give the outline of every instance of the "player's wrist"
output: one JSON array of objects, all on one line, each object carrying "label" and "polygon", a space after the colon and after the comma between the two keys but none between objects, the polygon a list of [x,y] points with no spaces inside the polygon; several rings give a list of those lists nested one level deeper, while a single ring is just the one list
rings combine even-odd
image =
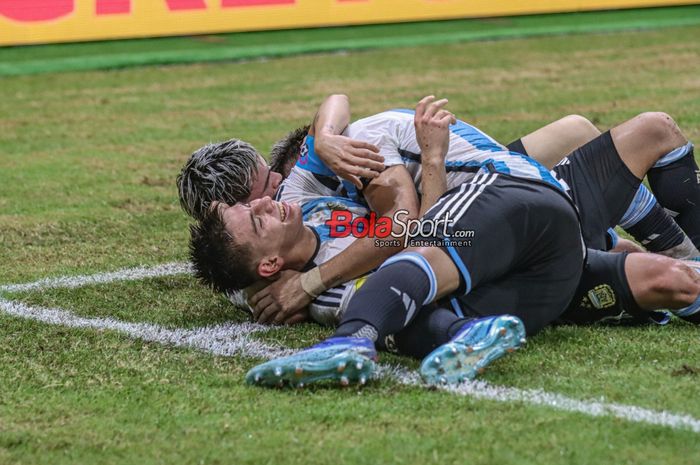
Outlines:
[{"label": "player's wrist", "polygon": [[336,130],[334,125],[323,125],[317,132],[316,136],[316,140],[320,140],[324,142],[335,137],[339,135]]},{"label": "player's wrist", "polygon": [[333,153],[333,145],[331,141],[334,134],[331,133],[319,131],[315,137],[314,146],[315,152],[322,158],[326,158]]},{"label": "player's wrist", "polygon": [[302,288],[306,294],[313,298],[315,298],[327,290],[327,288],[322,281],[319,267],[316,267],[302,274],[300,280]]},{"label": "player's wrist", "polygon": [[429,151],[422,154],[421,163],[424,167],[435,169],[440,168],[438,169],[444,170],[445,157],[439,152],[431,153]]}]

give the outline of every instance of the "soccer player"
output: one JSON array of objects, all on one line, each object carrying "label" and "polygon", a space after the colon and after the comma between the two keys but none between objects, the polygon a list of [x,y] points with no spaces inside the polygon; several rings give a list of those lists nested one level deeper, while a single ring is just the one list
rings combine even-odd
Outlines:
[{"label": "soccer player", "polygon": [[[525,333],[534,333],[559,315],[573,295],[581,273],[580,232],[576,210],[556,179],[539,180],[536,173],[523,171],[515,176],[492,168],[443,196],[424,218],[424,224],[437,219],[446,212],[451,212],[456,223],[450,227],[452,232],[467,228],[475,232],[475,246],[458,246],[432,229],[431,246],[414,248],[389,260],[355,295],[334,337],[317,346],[294,356],[266,363],[249,372],[249,382],[265,384],[288,382],[296,385],[327,378],[339,379],[343,384],[353,381],[363,383],[371,372],[375,343],[406,328],[424,307],[441,297],[451,297],[451,303],[467,314],[467,320],[452,314],[448,330],[456,331],[451,342],[440,347],[423,362],[420,370],[429,382],[457,382],[472,377],[492,360],[519,346]],[[417,127],[429,112],[430,123],[442,130],[443,137],[418,131],[417,135],[423,156],[440,161],[447,151],[449,140],[445,116],[419,105],[416,114]],[[294,216],[285,204],[281,206],[268,202],[268,210],[283,208],[276,213],[282,222]],[[689,290],[693,301],[700,290],[696,277]],[[439,308],[430,315],[445,314]],[[232,207],[222,212],[233,216]],[[505,310],[518,317],[501,314]],[[489,159],[484,166],[494,165]]]},{"label": "soccer player", "polygon": [[[672,256],[686,257],[698,255],[697,250],[658,204],[648,191],[640,189],[621,221],[626,226],[643,241],[650,237],[654,240],[644,242],[651,251],[666,252]],[[316,139],[312,136],[306,138],[304,146],[308,155],[307,159],[312,161],[304,169],[310,175],[303,177],[297,177],[302,188],[318,195],[333,195],[340,185],[340,181],[314,154],[321,154],[317,147],[333,145],[321,142],[329,138],[323,130],[335,130],[345,124],[349,116],[344,121],[341,119],[337,122],[321,124]],[[284,311],[291,311],[292,319],[298,316],[293,311],[308,304],[311,298],[300,288],[300,275],[291,275],[291,280],[280,279],[256,296],[255,301],[266,303],[272,299],[272,304],[266,307],[256,309],[259,315],[267,316],[271,305],[282,311],[277,316],[276,322],[284,322],[284,317],[290,315]],[[217,178],[216,171],[229,165],[217,158],[225,153],[235,164],[236,158],[230,147],[233,143],[224,146],[208,146],[195,153],[180,177],[181,200],[190,197],[199,198],[203,195],[191,195],[197,182],[189,182],[187,189],[183,189],[184,181],[191,181],[193,177],[187,172],[204,173],[204,184]],[[365,248],[359,253],[355,250],[345,256],[344,260],[327,263],[320,270],[321,280],[327,287],[347,280],[372,268],[389,255],[376,254],[376,250]],[[562,145],[562,141],[570,140],[565,137],[554,137],[550,135],[562,132],[556,127],[543,129],[523,138],[520,144],[521,150],[528,148],[541,154],[542,158],[551,160],[556,151],[569,150],[576,144]],[[579,117],[570,117],[552,125],[567,128],[575,127],[577,133],[586,134],[587,139],[591,139],[598,129]],[[292,144],[282,144],[275,147],[274,153],[287,155],[287,159],[278,156],[274,157],[278,164],[284,164],[290,159],[295,159],[296,147]],[[231,196],[223,186],[228,182],[233,182],[232,176],[221,176],[220,186],[214,185],[214,189],[218,188],[221,200],[232,202]],[[420,164],[410,160],[400,160],[406,163],[419,189],[420,187]],[[453,171],[449,172],[448,183],[451,187],[457,185],[461,179],[472,173]],[[216,154],[211,163],[206,159],[200,163],[195,160],[208,151]],[[383,114],[360,121],[368,121],[378,127],[382,123]],[[191,213],[198,211],[197,204],[183,201],[183,205],[189,205],[188,209]],[[344,151],[336,148],[334,153],[352,157],[350,150]],[[331,101],[338,107],[337,98],[331,98],[324,102],[324,107]],[[267,177],[259,175],[255,185],[260,185]],[[361,148],[367,153],[372,154],[369,143]],[[337,136],[347,144],[356,142],[341,136]],[[260,158],[248,157],[262,167]],[[454,161],[459,162],[465,156],[459,153]],[[252,198],[255,196],[246,194],[236,198]],[[692,150],[687,154],[682,158],[692,158]],[[336,186],[335,191],[327,189],[328,185]],[[403,149],[398,145],[405,141],[396,141],[397,149]],[[687,151],[693,147],[687,144],[683,149]],[[362,132],[362,126],[359,122],[354,124],[361,128],[357,131]],[[355,185],[347,185],[348,190],[352,191]],[[591,289],[597,287],[598,283],[592,283]],[[285,307],[280,308],[280,298]],[[361,150],[357,148],[350,145],[350,149]],[[448,154],[448,159],[455,152]],[[559,140],[558,145],[552,142]],[[337,267],[338,263],[345,266]],[[381,252],[391,252],[387,249]],[[633,225],[637,230],[632,229]]]},{"label": "soccer player", "polygon": [[[214,260],[221,260],[221,265],[235,270],[231,273],[218,275],[221,279],[217,284],[223,288],[236,284],[233,278],[242,276],[245,283],[256,279],[256,272],[273,273],[277,270],[288,265],[301,266],[312,258],[318,243],[322,247],[329,242],[316,240],[311,230],[304,231],[301,225],[300,216],[295,207],[283,204],[277,204],[268,199],[253,202],[250,206],[240,205],[232,207],[222,206],[216,210],[228,217],[223,220],[205,222],[204,229],[211,229],[212,225],[218,224],[218,236],[227,241],[209,241],[224,246],[220,249],[209,249],[208,255]],[[652,266],[630,266],[634,269],[657,275],[669,283],[674,282],[680,286],[675,289],[665,288],[666,293],[660,293],[656,282],[647,289],[646,295],[638,293],[634,296],[636,302],[640,302],[648,308],[658,308],[658,306],[680,306],[687,305],[692,294],[693,276],[687,276],[688,269],[670,261],[663,264],[663,257],[656,257],[644,254],[633,254],[627,262],[631,264],[639,263],[639,258],[651,261]],[[229,249],[227,242],[229,234],[235,236],[236,230],[226,231],[233,225],[243,228],[246,222],[251,224],[243,234],[251,239],[248,249],[260,257],[270,257],[270,259],[245,268],[248,273],[248,278],[244,277],[245,273],[240,272],[229,265],[242,262],[240,257],[228,257],[226,254]],[[285,229],[290,227],[290,218],[298,221],[293,230],[292,239],[285,242],[279,242],[286,236]],[[659,273],[656,264],[660,259],[665,272]],[[623,256],[613,258],[618,263],[626,264]],[[530,171],[529,175],[535,175],[540,171]],[[292,243],[298,245],[296,249],[291,248]],[[625,271],[614,267],[614,271]],[[260,226],[260,230],[256,232],[256,226]],[[306,254],[298,255],[306,249]],[[265,235],[268,230],[273,233]]]},{"label": "soccer player", "polygon": [[[590,309],[585,312],[574,312],[566,317],[568,321],[579,322],[618,317],[624,309],[644,315],[641,309],[657,308],[644,298],[645,290],[655,285],[655,276],[661,277],[667,275],[663,271],[669,264],[656,257],[648,257],[650,264],[642,265],[636,257],[630,258],[628,267],[626,255],[613,256],[593,254],[576,302],[579,307]],[[336,194],[340,184],[337,178],[332,178],[326,167],[311,171],[318,162],[313,156],[314,141],[312,137],[306,137],[306,155],[300,161],[305,169],[297,170],[285,184],[282,197],[289,201],[314,202],[314,208],[307,208],[306,215],[307,220],[320,213],[321,219],[316,225],[323,235],[323,222],[328,218],[325,198]],[[411,114],[399,112],[387,112],[351,125],[349,131],[361,134],[374,130],[370,135],[385,141],[384,153],[389,158],[400,152],[407,156],[410,152],[415,159],[419,150],[411,145],[413,122]],[[454,143],[451,152],[453,156],[447,178],[453,180],[451,185],[458,185],[454,180],[464,179],[470,175],[469,158],[474,151],[474,145],[463,141],[453,132]],[[317,299],[317,305],[312,306],[317,320],[332,321],[330,317],[321,317],[322,313],[338,316],[354,287],[350,284],[330,291]],[[355,277],[377,266],[388,255],[382,255],[388,248],[377,252],[370,240],[369,252],[371,256],[359,261],[367,268],[356,273]],[[478,130],[461,122],[461,129],[470,133],[474,144],[491,144],[488,149],[497,150],[500,146]],[[257,299],[259,314],[264,322],[274,308],[275,301],[265,297]],[[413,163],[407,167],[420,188],[421,167]],[[391,134],[404,134],[404,139],[395,141],[392,137],[382,137],[382,129]],[[535,165],[517,156],[513,158],[528,170]],[[329,255],[322,253],[316,263],[322,263],[328,259]],[[596,202],[588,200],[587,209],[596,210]],[[346,200],[344,208],[352,208],[353,203]],[[400,159],[392,161],[399,167],[404,161]],[[323,198],[322,202],[315,201],[314,195],[319,195]],[[341,199],[332,202],[337,209]],[[321,294],[322,288],[315,292],[312,288],[310,293]],[[312,195],[309,191],[321,193]],[[341,248],[348,246],[346,241]],[[602,242],[597,246],[602,248]]]}]

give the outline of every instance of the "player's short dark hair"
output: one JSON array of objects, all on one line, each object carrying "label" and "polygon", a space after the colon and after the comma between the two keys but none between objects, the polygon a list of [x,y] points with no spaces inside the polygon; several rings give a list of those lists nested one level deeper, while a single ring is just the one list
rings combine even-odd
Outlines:
[{"label": "player's short dark hair", "polygon": [[211,208],[205,214],[201,221],[190,226],[190,236],[189,254],[194,270],[194,275],[200,282],[218,292],[231,293],[247,287],[259,279],[253,261],[250,247],[243,244],[226,230],[222,212],[220,208]]},{"label": "player's short dark hair", "polygon": [[292,131],[284,138],[275,143],[270,152],[270,169],[275,172],[284,174],[284,167],[289,163],[295,163],[300,154],[301,146],[305,137],[307,136],[310,126],[308,125],[301,128],[296,129]]},{"label": "player's short dark hair", "polygon": [[220,201],[232,205],[248,197],[257,172],[260,155],[254,147],[240,139],[231,139],[226,141],[205,145],[193,153],[182,169],[176,180],[181,206],[189,215],[196,219],[201,220],[213,201]]}]

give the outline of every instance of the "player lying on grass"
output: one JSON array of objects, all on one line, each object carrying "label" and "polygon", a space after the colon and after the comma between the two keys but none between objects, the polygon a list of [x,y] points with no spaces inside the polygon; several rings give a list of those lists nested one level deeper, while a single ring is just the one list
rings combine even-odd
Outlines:
[{"label": "player lying on grass", "polygon": [[[653,251],[686,258],[698,255],[697,250],[676,224],[645,188],[640,188],[631,206],[621,220],[636,236],[646,243],[648,248]],[[289,286],[284,279],[280,279],[261,292],[253,301],[266,302],[272,298],[274,303],[283,313],[287,310],[291,310],[290,305],[295,302],[299,295],[304,295],[294,280]],[[354,134],[352,126],[347,133],[358,137],[367,137],[367,141],[380,145],[381,131],[377,131],[377,118],[380,125],[385,123],[380,115],[360,120],[369,122],[364,127],[360,126]],[[419,189],[421,175],[418,162],[402,157],[401,162],[405,162]],[[317,168],[309,162],[304,168],[312,173],[315,178],[329,174],[323,167]],[[464,173],[451,170],[448,174],[448,186],[454,186]],[[311,160],[315,142],[313,137],[304,140],[305,150]],[[687,144],[679,150],[673,156],[681,155],[692,160],[691,145]],[[693,170],[686,170],[686,178],[695,176]],[[400,150],[407,147],[389,147],[390,152],[396,153],[396,148]],[[662,119],[665,115],[655,114],[645,116]],[[304,189],[313,184],[304,179]],[[328,274],[323,274],[324,268],[320,267],[324,283]],[[461,153],[454,162],[460,163]],[[265,309],[257,308],[258,312],[262,313]],[[656,239],[648,242],[649,236]],[[450,161],[451,154],[448,154],[448,161]],[[365,134],[358,136],[364,130]],[[348,185],[348,191],[353,190]],[[693,183],[696,190],[698,185]],[[389,140],[395,142],[394,138]]]},{"label": "player lying on grass", "polygon": [[[406,337],[414,344],[421,344],[438,326],[454,333],[451,341],[428,356],[421,365],[421,372],[428,382],[456,382],[472,377],[489,362],[522,344],[525,332],[534,333],[558,317],[572,298],[580,278],[583,259],[579,224],[575,208],[558,181],[539,172],[521,170],[517,175],[499,172],[490,158],[485,164],[491,168],[449,192],[424,216],[423,224],[428,225],[450,212],[453,219],[446,236],[433,227],[422,239],[431,245],[411,248],[387,261],[354,296],[333,338],[300,354],[266,363],[252,370],[247,377],[250,382],[272,385],[287,382],[297,385],[327,378],[339,379],[341,383],[364,382],[371,373],[376,344],[395,334]],[[417,135],[426,166],[442,162],[450,144],[448,125],[451,115],[421,101],[416,113]],[[302,232],[299,207],[273,203],[267,199],[267,209],[278,220],[297,231],[297,238],[307,234],[309,245],[315,242],[312,231]],[[243,218],[236,220],[235,206],[214,208],[210,217],[243,226]],[[474,231],[474,245],[455,244],[451,232]],[[463,312],[467,318],[430,304],[445,297],[455,310]],[[695,275],[690,270],[692,301],[696,298],[700,289]],[[427,181],[444,186],[444,169],[442,182],[430,177]],[[250,228],[254,226],[255,214],[251,211]],[[429,120],[424,130],[419,126],[427,121],[424,112]],[[303,261],[304,257],[296,256],[289,258]],[[627,146],[623,135],[620,145]],[[512,316],[502,315],[505,308]],[[229,233],[241,233],[228,227]]]},{"label": "player lying on grass", "polygon": [[[305,228],[301,223],[301,208],[275,203],[268,198],[261,201],[254,201],[251,206],[239,205],[235,207],[222,206],[216,209],[216,215],[211,215],[211,221],[204,221],[203,229],[217,230],[225,240],[227,234],[236,237],[235,225],[250,230],[243,233],[247,247],[241,247],[263,255],[270,254],[275,258],[264,266],[274,267],[280,264],[301,268],[317,251],[319,242],[311,229]],[[645,297],[634,295],[637,300],[650,299],[647,305],[674,306],[688,305],[697,294],[696,277],[685,267],[671,260],[646,254],[631,254],[627,264],[642,263],[646,260],[651,260],[652,267],[634,266],[630,267],[650,274],[658,268],[657,260],[666,261],[662,269],[663,280],[671,281],[677,280],[675,289],[665,287],[666,293],[659,292],[658,279],[649,289]],[[449,318],[458,318],[457,314],[442,310],[430,314],[431,335],[441,335],[443,343],[446,336],[460,328]],[[414,339],[403,352],[413,355],[425,354],[425,347],[429,347],[431,338],[420,332],[423,345],[419,348]],[[212,248],[208,250],[216,256],[222,251],[224,260],[230,263],[239,262],[245,258],[240,256],[230,259],[228,247],[230,243],[221,249]],[[434,318],[444,322],[441,329],[437,328]],[[255,219],[259,220],[260,229],[255,233]],[[581,243],[577,242],[573,250],[578,250]],[[227,285],[229,279],[223,279],[222,285]],[[321,245],[321,249],[329,241],[324,241]],[[221,212],[226,218],[217,217]],[[538,330],[536,326],[528,330]],[[401,347],[400,337],[397,343]],[[533,171],[529,175],[537,175]],[[550,182],[556,182],[552,177]],[[604,256],[613,255],[597,254]]]},{"label": "player lying on grass", "polygon": [[[269,192],[277,186],[281,177],[275,174],[265,174],[265,168],[261,158],[251,147],[238,140],[215,146],[208,146],[195,153],[181,175],[179,181],[182,203],[191,214],[198,214],[210,199],[222,199],[230,202],[232,198],[255,198],[258,192]],[[672,220],[658,204],[647,190],[639,190],[633,202],[623,217],[622,222],[637,238],[654,238],[644,242],[651,250],[684,257],[697,255],[697,251]],[[550,161],[561,155],[556,155],[557,149],[561,154],[598,133],[594,126],[581,117],[569,117],[523,138],[518,145],[536,153],[538,157]],[[275,322],[283,322],[285,318],[298,319],[299,315],[293,312],[307,304],[310,299],[299,287],[299,276],[292,275],[292,280],[287,284],[283,278],[257,295],[255,301],[265,303],[271,300],[280,311]],[[361,274],[352,268],[363,255],[353,252],[350,259],[330,261],[321,268],[322,281],[328,286]],[[327,142],[319,144],[319,141],[331,138],[324,130],[340,128],[350,116],[328,123],[320,124],[321,130],[315,141],[312,137],[304,141],[311,160],[319,151],[318,146],[328,147],[334,145]],[[304,187],[318,190],[322,194],[328,195],[328,189],[316,189],[320,177],[325,183],[340,183],[319,160],[320,168],[312,163],[305,167],[315,177],[309,182],[304,181]],[[296,160],[294,143],[276,147],[276,163],[280,166],[288,165],[290,160]],[[350,153],[350,149],[368,151],[369,145],[354,141],[342,136],[335,136],[351,148],[344,151],[337,148],[328,151],[335,154]],[[640,116],[640,123],[660,127],[665,116],[660,114]],[[690,144],[686,144],[682,149],[671,154],[675,156],[686,154],[680,158],[681,165],[686,166],[689,159],[693,164]],[[248,177],[240,176],[253,170],[237,169],[246,163],[261,172],[253,183]],[[338,106],[337,101],[348,102],[341,96],[334,96],[326,101],[322,109],[331,102]],[[679,170],[675,162],[651,171]],[[413,176],[420,187],[420,173],[413,162]],[[270,314],[258,305],[257,314],[267,318]],[[365,248],[365,259],[368,252],[375,259],[376,251]],[[458,178],[453,171],[448,178],[448,183]],[[692,188],[698,186],[694,183],[684,183]],[[692,214],[684,213],[684,218],[693,218]],[[316,123],[320,123],[322,118],[317,118]],[[204,182],[210,185],[197,186]],[[659,173],[658,178],[665,178]]]},{"label": "player lying on grass", "polygon": [[[622,309],[639,310],[640,305],[643,309],[658,308],[655,304],[660,299],[648,299],[646,290],[659,288],[658,281],[669,283],[675,282],[672,275],[674,268],[670,262],[665,262],[658,257],[632,257],[629,261],[625,255],[610,256],[598,254],[592,255],[574,308],[584,307],[591,309],[587,312],[575,312],[566,315],[568,321],[581,322],[619,316]],[[327,217],[324,213],[325,204],[318,202],[307,190],[321,192],[315,195],[331,195],[335,192],[326,187],[332,180],[325,179],[321,182],[317,182],[321,176],[312,172],[313,178],[304,175],[309,170],[303,170],[300,175],[296,173],[284,183],[287,185],[282,196],[288,200],[316,202],[315,209],[309,209],[306,213],[307,219],[320,213],[321,217],[316,226],[320,227]],[[346,285],[322,295],[312,308],[325,310],[325,313],[339,313],[347,302],[347,296],[353,289],[353,285]],[[373,117],[367,118],[375,131],[375,136],[383,122],[384,113]],[[263,309],[259,315],[269,316],[269,310],[272,306],[269,299],[260,299],[258,303]],[[460,159],[459,145],[452,151],[453,163],[461,161],[466,164],[470,159]],[[410,141],[406,142],[406,147],[398,146],[405,141],[397,141],[394,151],[412,149],[414,154],[418,149],[410,147]],[[330,257],[323,247],[316,260],[317,264],[322,263]],[[412,129],[413,125],[411,117],[405,114],[401,114],[403,118],[400,123]],[[588,201],[588,209],[592,209],[595,215],[597,208],[590,199],[595,197],[595,193],[583,198]],[[307,152],[307,160],[306,167],[314,165],[313,156],[313,146]],[[351,125],[350,130],[360,134],[363,129],[362,121]],[[447,175],[452,179],[471,173],[453,171]],[[371,249],[372,256],[365,261],[376,261],[381,254]],[[348,242],[335,240],[341,244],[330,249],[336,251],[347,246]],[[647,118],[646,115],[637,119],[653,122],[654,117],[664,118],[662,114]],[[473,132],[477,144],[479,138],[488,138],[481,133]],[[670,293],[676,292],[672,287],[667,286],[663,288]],[[365,193],[374,194],[371,183]],[[357,208],[356,204],[346,204],[346,208]],[[294,181],[301,185],[302,189],[294,188]],[[678,142],[667,137],[669,145]],[[421,173],[412,166],[412,174]],[[645,125],[634,122],[639,129]],[[369,248],[375,248],[371,240]],[[307,139],[307,145],[314,142]],[[392,184],[388,180],[383,184]],[[396,123],[390,118],[390,123]],[[322,320],[329,321],[328,317]],[[360,129],[354,129],[359,125]]]}]

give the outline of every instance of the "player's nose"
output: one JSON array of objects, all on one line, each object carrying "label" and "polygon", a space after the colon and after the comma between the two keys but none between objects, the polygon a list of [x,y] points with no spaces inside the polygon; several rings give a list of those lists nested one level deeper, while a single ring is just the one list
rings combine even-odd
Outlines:
[{"label": "player's nose", "polygon": [[254,201],[251,205],[254,211],[254,212],[258,213],[269,212],[273,210],[274,204],[272,200],[269,196],[266,196],[261,198]]}]

